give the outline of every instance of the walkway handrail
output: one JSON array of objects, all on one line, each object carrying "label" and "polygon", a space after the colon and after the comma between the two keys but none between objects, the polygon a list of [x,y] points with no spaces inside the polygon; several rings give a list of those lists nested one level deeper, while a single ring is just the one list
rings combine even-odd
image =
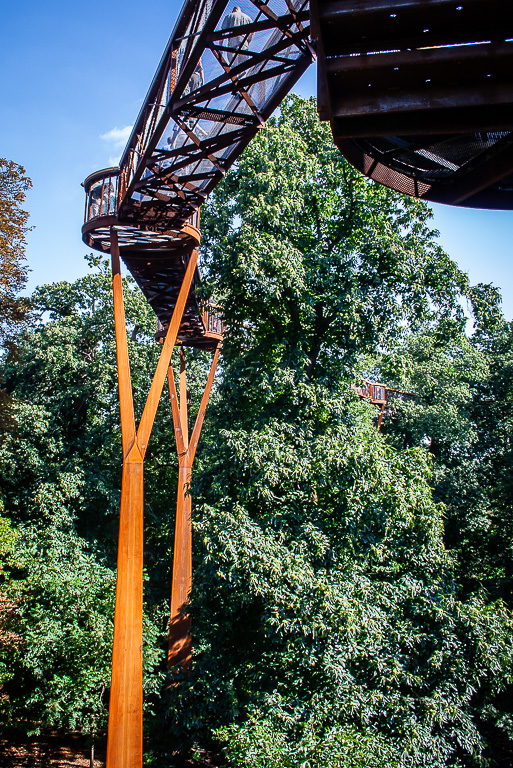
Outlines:
[{"label": "walkway handrail", "polygon": [[274,0],[265,3],[255,0],[245,3],[251,12],[239,13],[235,25],[229,26],[235,14],[227,12],[228,0],[200,0],[196,3],[187,0],[157,71],[122,158],[120,168],[119,219],[159,233],[183,224],[199,206],[315,57],[309,41],[308,0],[287,0],[287,13],[279,12],[283,5]]},{"label": "walkway handrail", "polygon": [[87,223],[93,219],[102,216],[111,216],[117,214],[118,202],[118,193],[119,168],[108,168],[94,173],[87,177],[83,184],[86,194],[86,199],[84,217],[84,222]]}]

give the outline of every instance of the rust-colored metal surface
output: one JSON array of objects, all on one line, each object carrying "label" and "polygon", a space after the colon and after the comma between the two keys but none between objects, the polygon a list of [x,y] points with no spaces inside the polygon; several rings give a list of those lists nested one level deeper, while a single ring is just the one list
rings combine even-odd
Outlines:
[{"label": "rust-colored metal surface", "polygon": [[370,0],[311,0],[312,36],[316,38],[319,60],[320,117],[330,120],[335,142],[347,159],[363,173],[378,182],[402,192],[431,201],[463,206],[506,209],[513,208],[513,17],[509,0]]},{"label": "rust-colored metal surface", "polygon": [[[308,0],[243,0],[236,6],[229,6],[227,0],[186,0],[133,130],[119,167],[92,173],[84,183],[87,198],[82,238],[89,247],[112,255],[116,330],[123,443],[123,478],[107,768],[140,768],[142,764],[142,581],[143,461],[166,374],[169,380],[179,466],[169,650],[169,667],[189,666],[191,654],[190,625],[184,608],[191,586],[191,498],[188,491],[192,467],[219,356],[224,326],[215,307],[199,303],[195,292],[200,278],[198,259],[200,205],[315,57],[309,39]],[[120,258],[126,265],[158,317],[157,338],[164,343],[139,428],[135,428],[121,284]],[[213,351],[214,358],[192,434],[188,441],[184,346]],[[170,360],[176,341],[182,345],[179,406]]]},{"label": "rust-colored metal surface", "polygon": [[113,226],[110,233],[113,282],[114,310],[123,452],[123,466],[117,573],[116,597],[107,755],[107,765],[111,768],[140,768],[142,764],[142,628],[143,573],[143,463],[156,412],[197,265],[197,250],[193,251],[189,259],[163,343],[161,353],[139,425],[136,430],[130,372],[117,231]]},{"label": "rust-colored metal surface", "polygon": [[220,343],[215,352],[190,440],[188,424],[187,405],[186,363],[184,347],[180,351],[180,395],[178,399],[172,366],[168,371],[168,379],[179,468],[172,585],[168,655],[168,667],[174,671],[180,668],[189,670],[191,661],[191,648],[190,619],[184,611],[191,587],[192,573],[191,550],[191,497],[189,488],[193,463],[212,387],[221,348]]},{"label": "rust-colored metal surface", "polygon": [[161,232],[186,222],[218,182],[315,57],[309,41],[308,0],[270,0],[266,4],[257,0],[230,4],[225,0],[197,0],[186,3],[164,55],[121,161],[120,176],[121,181],[120,216],[126,222],[136,221],[138,225]]},{"label": "rust-colored metal surface", "polygon": [[[185,3],[124,152],[114,183],[106,184],[94,173],[85,183],[88,195],[84,239],[92,247],[108,249],[108,232],[101,224],[90,226],[90,220],[106,213],[111,198],[120,223],[127,225],[127,234],[134,234],[130,228],[175,237],[201,204],[315,57],[309,39],[308,0],[270,0],[266,2],[243,0],[235,7],[226,0],[190,0]],[[233,7],[241,8],[234,15]]]},{"label": "rust-colored metal surface", "polygon": [[[135,124],[119,167],[98,171],[85,179],[86,206],[82,238],[89,247],[111,255],[123,449],[123,472],[107,768],[142,768],[142,629],[143,463],[164,381],[168,377],[179,468],[168,662],[171,669],[188,668],[191,660],[190,622],[185,609],[191,585],[191,500],[189,489],[192,467],[219,356],[224,328],[218,308],[198,301],[199,207],[313,60],[315,41],[319,56],[318,103],[321,117],[330,120],[337,145],[354,165],[374,180],[417,197],[453,204],[513,208],[513,31],[509,0],[335,0],[292,0],[242,0],[235,6],[224,0],[186,0]],[[158,318],[157,339],[164,343],[138,430],[135,424],[119,261],[123,260]],[[214,354],[198,415],[189,441],[184,347],[201,348]],[[379,384],[358,393],[381,405],[380,424],[391,391]],[[181,343],[180,398],[177,393],[170,360],[175,343]]]},{"label": "rust-colored metal surface", "polygon": [[[118,168],[111,168],[91,174],[84,183],[86,194],[85,223],[82,230],[84,242],[90,247],[110,253],[110,229],[114,224],[118,229],[120,255],[166,329],[173,310],[177,290],[191,250],[199,244],[198,208],[316,56],[309,41],[308,0],[243,0],[234,7],[225,0],[186,0],[147,95]],[[209,340],[203,310],[196,300],[195,288],[200,277],[197,272],[178,337],[182,343],[214,350],[218,339]]]},{"label": "rust-colored metal surface", "polygon": [[[200,305],[195,295],[198,282],[199,206],[312,60],[313,52],[308,39],[308,8],[306,0],[241,3],[243,10],[228,10],[226,0],[187,0],[138,118],[119,167],[93,173],[85,182],[86,206],[83,239],[88,246],[112,255],[113,283],[123,448],[123,475],[107,768],[142,768],[142,599],[143,461],[165,377],[169,376],[179,467],[169,647],[169,666],[189,666],[191,654],[190,623],[184,611],[191,585],[191,498],[187,487],[218,360],[223,331],[222,322],[212,305]],[[157,315],[163,348],[138,431],[135,427],[119,259],[123,260]],[[184,345],[214,351],[214,358],[190,442],[188,438]],[[179,407],[170,361],[175,342],[182,343]]]},{"label": "rust-colored metal surface", "polygon": [[115,324],[123,452],[123,471],[118,553],[112,672],[109,714],[109,735],[107,761],[111,768],[136,768],[142,764],[142,615],[143,535],[143,458],[136,439],[135,425],[129,363],[117,234],[112,232],[112,263]]},{"label": "rust-colored metal surface", "polygon": [[415,401],[415,394],[404,392],[387,386],[383,384],[366,381],[360,386],[355,387],[358,395],[376,405],[380,405],[380,414],[378,420],[378,431],[380,430],[384,416],[387,412],[392,410],[394,401]]}]

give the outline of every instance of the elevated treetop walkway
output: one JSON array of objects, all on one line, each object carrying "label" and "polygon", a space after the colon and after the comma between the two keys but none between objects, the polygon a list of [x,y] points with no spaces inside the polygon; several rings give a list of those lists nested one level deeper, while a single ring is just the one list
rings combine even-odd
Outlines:
[{"label": "elevated treetop walkway", "polygon": [[[243,0],[233,23],[233,0],[188,0],[183,8],[149,90],[118,168],[100,171],[88,177],[84,183],[87,195],[83,238],[87,246],[110,253],[110,227],[116,226],[121,257],[140,286],[164,328],[168,326],[189,255],[199,243],[199,207],[312,61],[315,56],[309,38],[308,0]],[[193,286],[179,334],[180,341],[193,346],[206,346],[203,316],[195,305]]]},{"label": "elevated treetop walkway", "polygon": [[[319,108],[321,116],[330,120],[335,141],[345,156],[367,176],[400,191],[432,201],[468,206],[513,208],[513,66],[513,18],[506,0],[386,0],[312,0],[311,9],[307,0],[243,0],[236,25],[230,26],[232,4],[224,0],[186,0],[140,112],[118,168],[99,171],[86,179],[87,200],[83,239],[91,248],[110,252],[110,227],[116,225],[121,255],[165,329],[168,325],[189,254],[199,243],[199,207],[314,58],[314,44],[319,52]],[[197,272],[178,337],[183,344],[212,347],[204,324],[220,331],[220,322],[199,308],[195,298]]]},{"label": "elevated treetop walkway", "polygon": [[[223,326],[213,307],[200,304],[197,298],[200,206],[313,60],[318,55],[318,104],[321,117],[330,121],[335,141],[344,155],[367,176],[390,187],[427,200],[477,207],[513,208],[513,20],[509,0],[333,0],[293,0],[194,0],[186,0],[142,107],[118,168],[101,170],[85,179],[86,209],[83,238],[88,247],[111,254],[123,448],[123,468],[113,660],[109,715],[108,768],[142,768],[142,626],[143,462],[161,392],[167,375],[179,467],[169,651],[170,667],[190,664],[190,624],[182,611],[191,583],[191,501],[187,488],[222,341]],[[119,259],[123,259],[158,317],[162,351],[139,426],[135,425]],[[184,346],[198,347],[215,353],[196,421],[189,438]],[[390,397],[410,396],[370,384],[359,393],[385,408]],[[181,344],[179,387],[169,361],[176,342]]]},{"label": "elevated treetop walkway", "polygon": [[[191,585],[191,498],[187,487],[218,359],[223,328],[212,307],[199,306],[195,291],[198,281],[199,207],[315,57],[309,38],[309,17],[307,0],[241,0],[240,5],[228,5],[227,0],[186,0],[122,157],[119,168],[100,171],[85,179],[86,207],[83,239],[89,247],[111,254],[123,450],[123,470],[107,763],[110,768],[142,768],[142,624],[143,462],[162,388],[167,374],[179,467],[168,660],[171,668],[190,665],[190,624],[182,612]],[[162,343],[161,355],[139,426],[135,425],[120,268],[122,258],[157,315]],[[185,345],[215,353],[196,421],[189,437]],[[170,361],[175,342],[182,343],[178,388]]]},{"label": "elevated treetop walkway", "polygon": [[384,384],[367,381],[365,380],[362,385],[356,387],[357,394],[362,398],[369,400],[372,404],[379,405],[381,410],[378,420],[378,431],[381,427],[382,421],[388,407],[392,411],[395,402],[415,401],[415,395],[414,394],[388,387]]}]

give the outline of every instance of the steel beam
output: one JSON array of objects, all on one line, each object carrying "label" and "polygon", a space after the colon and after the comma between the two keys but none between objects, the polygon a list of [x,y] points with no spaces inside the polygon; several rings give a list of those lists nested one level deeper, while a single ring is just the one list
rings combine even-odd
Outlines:
[{"label": "steel beam", "polygon": [[221,348],[220,343],[215,351],[190,441],[188,435],[187,396],[185,361],[185,351],[181,348],[180,361],[180,394],[179,403],[172,366],[168,370],[168,380],[179,467],[175,530],[172,588],[170,614],[168,657],[168,667],[174,673],[180,670],[189,671],[191,663],[191,621],[186,612],[186,604],[188,600],[192,581],[192,544],[190,483],[193,464],[210,395]]},{"label": "steel beam", "polygon": [[197,250],[191,254],[164,342],[138,430],[136,432],[131,382],[117,231],[112,227],[110,238],[113,282],[113,294],[123,452],[123,468],[118,552],[116,594],[107,756],[107,768],[142,768],[142,642],[143,578],[143,547],[144,457],[169,364],[197,263]]}]

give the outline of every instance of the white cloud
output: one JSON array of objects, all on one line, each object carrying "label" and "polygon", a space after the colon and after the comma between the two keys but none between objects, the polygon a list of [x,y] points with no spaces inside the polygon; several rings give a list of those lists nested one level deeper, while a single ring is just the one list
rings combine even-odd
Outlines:
[{"label": "white cloud", "polygon": [[132,126],[126,126],[120,129],[116,127],[105,133],[100,135],[101,139],[111,145],[111,149],[123,149],[127,142],[132,130]]}]

